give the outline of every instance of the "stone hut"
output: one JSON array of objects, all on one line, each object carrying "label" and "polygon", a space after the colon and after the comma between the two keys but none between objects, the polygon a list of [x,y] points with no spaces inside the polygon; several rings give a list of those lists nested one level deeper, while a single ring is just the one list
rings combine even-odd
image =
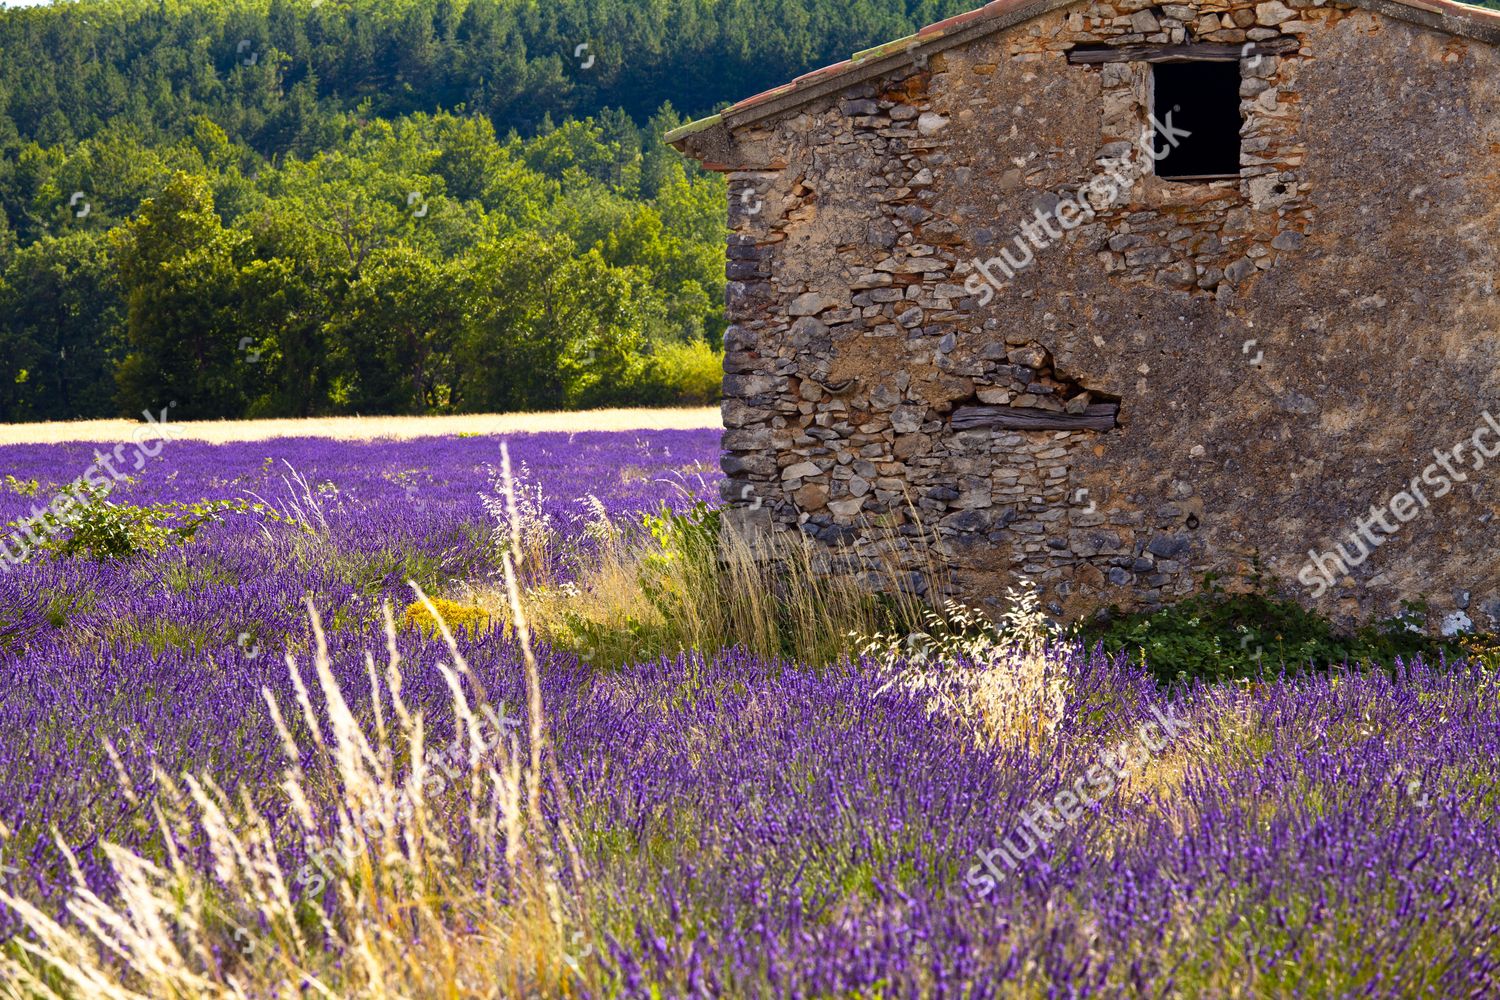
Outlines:
[{"label": "stone hut", "polygon": [[1500,12],[1438,0],[1001,0],[745,101],[667,137],[679,150],[729,177],[729,309],[724,409],[725,495],[734,519],[762,530],[793,527],[872,562],[894,551],[918,569],[919,534],[950,570],[951,589],[982,605],[1024,576],[1040,585],[1053,612],[1076,618],[1107,606],[1138,610],[1170,603],[1198,589],[1206,574],[1263,576],[1341,621],[1372,620],[1424,599],[1447,630],[1500,627],[1500,560],[1496,524],[1500,420]]}]

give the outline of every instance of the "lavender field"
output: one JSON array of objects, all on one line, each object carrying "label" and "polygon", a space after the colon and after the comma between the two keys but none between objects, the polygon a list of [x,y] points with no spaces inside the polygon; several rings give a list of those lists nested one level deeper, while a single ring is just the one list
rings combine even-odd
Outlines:
[{"label": "lavender field", "polygon": [[[90,552],[38,551],[0,577],[0,996],[188,997],[1480,997],[1500,995],[1500,682],[1480,664],[1411,664],[1257,683],[1160,689],[1140,663],[1056,644],[992,661],[913,664],[850,652],[839,664],[804,664],[729,647],[678,651],[610,667],[537,634],[533,687],[521,635],[491,618],[444,639],[414,611],[410,580],[457,609],[502,586],[505,540],[496,536],[497,437],[363,443],[287,440],[225,445],[169,441],[108,498],[135,507],[246,501],[151,552],[103,561]],[[717,497],[718,439],[712,431],[518,436],[507,441],[528,517],[557,535],[550,553],[571,553],[597,526]],[[0,447],[0,523],[27,518],[96,461],[90,445]],[[350,778],[368,771],[420,800],[413,811]],[[547,586],[569,593],[569,566],[559,565]],[[936,666],[950,675],[937,685],[911,682]],[[351,823],[358,796],[379,821]],[[479,718],[495,721],[499,740],[478,739]],[[390,645],[383,605],[399,623]]]}]

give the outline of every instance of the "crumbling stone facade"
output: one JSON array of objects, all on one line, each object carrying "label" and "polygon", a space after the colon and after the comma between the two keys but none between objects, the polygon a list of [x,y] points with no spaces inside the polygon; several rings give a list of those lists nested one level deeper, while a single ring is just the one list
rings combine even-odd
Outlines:
[{"label": "crumbling stone facade", "polygon": [[[1436,618],[1500,627],[1500,553],[1494,543],[1497,475],[1479,468],[1320,587],[1308,588],[1307,564],[1432,463],[1432,450],[1466,438],[1500,407],[1500,16],[1454,4],[1293,0],[999,2],[748,101],[668,138],[730,179],[729,304],[724,413],[725,497],[741,524],[798,529],[873,563],[894,553],[918,572],[924,547],[941,558],[959,595],[984,603],[1024,576],[1041,585],[1054,612],[1076,617],[1104,607],[1149,608],[1189,595],[1209,572],[1238,578],[1257,570],[1344,621],[1395,614],[1404,600],[1429,600]],[[1240,136],[1238,176],[1177,180],[1157,175],[1152,155],[1154,65],[1203,58],[1238,64]],[[1005,278],[987,261],[1032,259]],[[1139,169],[1101,186],[1135,152]]]}]

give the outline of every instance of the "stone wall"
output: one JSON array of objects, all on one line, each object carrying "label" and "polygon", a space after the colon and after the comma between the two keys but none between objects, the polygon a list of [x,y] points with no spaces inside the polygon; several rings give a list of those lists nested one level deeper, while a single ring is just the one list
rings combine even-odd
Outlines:
[{"label": "stone wall", "polygon": [[[1494,475],[1477,469],[1327,586],[1306,587],[1309,552],[1329,549],[1433,462],[1431,452],[1468,438],[1500,404],[1500,305],[1493,286],[1500,259],[1500,57],[1493,46],[1336,4],[1278,0],[1157,5],[1119,0],[1068,7],[911,63],[735,133],[730,178],[730,330],[726,336],[725,497],[746,525],[795,527],[829,544],[850,544],[868,564],[895,554],[917,572],[927,550],[948,567],[957,594],[984,604],[1024,575],[1042,586],[1054,612],[1075,616],[1106,606],[1153,607],[1191,593],[1209,571],[1241,577],[1257,566],[1308,601],[1347,621],[1393,614],[1404,599],[1428,598],[1438,619],[1464,611],[1480,625],[1500,624],[1500,554],[1493,543]],[[1067,58],[1076,46],[1191,43],[1267,44],[1242,62],[1243,166],[1240,180],[1174,184],[1146,172],[1106,198],[1095,180],[1119,169],[1149,127],[1151,67],[1143,62],[1078,65]],[[996,408],[1078,414],[1101,400],[1119,404],[1115,430],[955,429],[954,415]],[[1031,265],[996,283],[975,268],[1006,250]],[[1067,202],[1089,208],[1065,230],[1053,216]]]}]

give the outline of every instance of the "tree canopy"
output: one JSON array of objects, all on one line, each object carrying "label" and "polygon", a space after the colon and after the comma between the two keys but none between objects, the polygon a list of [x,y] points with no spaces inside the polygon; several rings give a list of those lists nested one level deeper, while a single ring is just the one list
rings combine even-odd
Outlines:
[{"label": "tree canopy", "polygon": [[724,185],[663,146],[661,136],[684,120],[974,5],[960,0],[74,0],[0,12],[0,357],[0,420],[47,420],[135,413],[176,401],[180,417],[453,412],[707,401],[714,397],[724,318]]}]

